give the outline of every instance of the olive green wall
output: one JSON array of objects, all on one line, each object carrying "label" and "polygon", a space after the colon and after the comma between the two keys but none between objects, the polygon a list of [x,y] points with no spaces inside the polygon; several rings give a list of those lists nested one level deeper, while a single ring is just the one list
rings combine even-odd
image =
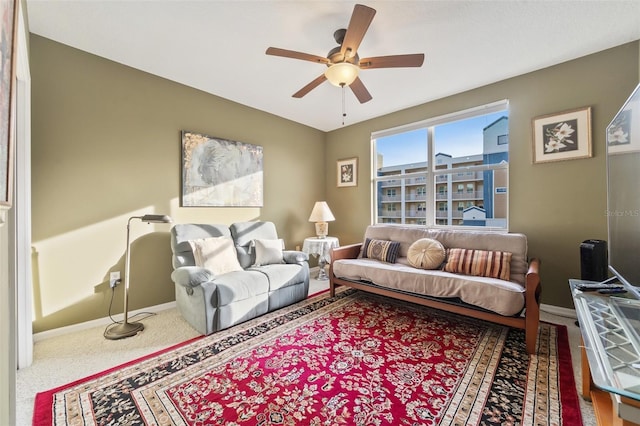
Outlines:
[{"label": "olive green wall", "polygon": [[[572,308],[567,279],[580,276],[579,245],[585,239],[606,239],[605,128],[639,81],[639,42],[634,42],[592,55],[367,121],[328,133],[326,153],[327,165],[326,185],[328,202],[337,220],[331,224],[332,234],[338,235],[342,245],[360,241],[366,227],[371,221],[371,151],[370,136],[373,132],[505,99],[510,100],[510,190],[509,209],[510,231],[528,235],[529,255],[542,259],[541,276],[543,287],[542,303]],[[532,165],[532,119],[537,116],[579,108],[591,105],[593,158]],[[358,156],[359,162],[358,187],[336,188],[336,160]]]},{"label": "olive green wall", "polygon": [[[528,234],[530,255],[542,258],[543,303],[571,307],[566,279],[579,276],[578,245],[586,238],[606,238],[604,128],[638,82],[640,74],[640,45],[636,42],[327,133],[310,128],[32,35],[31,40],[32,106],[34,333],[106,316],[111,292],[108,286],[109,271],[124,271],[126,224],[128,217],[148,213],[169,213],[176,222],[208,222],[229,224],[235,221],[261,219],[274,221],[288,248],[293,248],[315,231],[307,219],[314,200],[327,199],[336,217],[330,230],[344,244],[359,241],[370,219],[370,133],[503,99],[510,99],[510,230]],[[264,208],[180,208],[180,130],[189,130],[264,146]],[[167,225],[147,225],[134,221],[130,301],[131,310],[174,301]],[[541,115],[582,107],[592,106],[593,158],[531,165],[531,118]],[[336,159],[359,158],[359,186],[336,188]],[[122,286],[117,288],[113,312],[122,312]]]},{"label": "olive green wall", "polygon": [[[170,214],[176,223],[194,222],[231,224],[236,221],[260,219],[274,221],[288,248],[293,248],[314,232],[313,224],[307,220],[314,202],[324,197],[325,189],[320,176],[324,176],[324,133],[319,131],[107,60],[31,34],[32,107],[32,178],[34,297],[34,333],[107,316],[111,292],[108,283],[109,271],[124,271],[127,220],[131,216],[152,213]],[[183,208],[179,206],[181,129],[263,146],[264,159],[264,208]],[[133,310],[176,300],[171,280],[170,225],[152,225],[134,221],[131,227],[133,244],[129,309]],[[113,312],[122,312],[122,285],[116,288]]]}]

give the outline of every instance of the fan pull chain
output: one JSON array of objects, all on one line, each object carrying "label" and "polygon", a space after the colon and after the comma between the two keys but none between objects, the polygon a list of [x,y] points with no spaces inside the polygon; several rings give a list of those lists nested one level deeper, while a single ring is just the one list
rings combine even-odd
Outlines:
[{"label": "fan pull chain", "polygon": [[346,114],[345,101],[345,84],[341,84],[342,92],[342,124],[344,127]]}]

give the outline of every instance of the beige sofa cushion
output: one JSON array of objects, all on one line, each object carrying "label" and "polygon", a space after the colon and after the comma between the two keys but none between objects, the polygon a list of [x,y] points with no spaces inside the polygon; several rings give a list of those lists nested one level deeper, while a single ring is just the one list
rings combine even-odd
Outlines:
[{"label": "beige sofa cushion", "polygon": [[464,302],[507,316],[518,314],[524,308],[524,288],[517,283],[493,278],[470,276],[446,272],[439,270],[427,270],[415,268],[409,265],[406,258],[399,258],[396,264],[391,264],[365,258],[363,259],[341,259],[333,262],[333,272],[337,277],[355,280],[364,280],[386,288],[435,297],[445,298],[458,297]]},{"label": "beige sofa cushion", "polygon": [[391,240],[400,242],[399,258],[407,257],[408,251],[412,243],[421,238],[430,238],[435,239],[442,243],[445,248],[461,248],[494,251],[504,251],[512,253],[510,265],[510,281],[518,283],[524,287],[525,283],[525,276],[528,269],[527,252],[527,240],[525,234],[482,231],[461,231],[457,230],[410,227],[403,225],[381,224],[377,225],[370,225],[365,232],[365,238]]}]

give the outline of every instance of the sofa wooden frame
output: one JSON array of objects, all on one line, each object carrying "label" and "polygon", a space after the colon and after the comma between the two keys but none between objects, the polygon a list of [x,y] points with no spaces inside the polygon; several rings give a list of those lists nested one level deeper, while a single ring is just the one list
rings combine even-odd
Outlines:
[{"label": "sofa wooden frame", "polygon": [[446,311],[496,323],[507,326],[525,330],[526,349],[528,354],[535,354],[539,322],[541,286],[539,274],[540,260],[534,258],[529,261],[525,284],[525,305],[524,316],[506,316],[479,309],[475,309],[469,305],[462,305],[439,299],[395,290],[360,281],[350,280],[336,277],[333,272],[333,262],[340,259],[356,259],[361,251],[362,242],[331,249],[331,263],[329,268],[330,294],[333,298],[337,286],[341,285],[426,306]]}]

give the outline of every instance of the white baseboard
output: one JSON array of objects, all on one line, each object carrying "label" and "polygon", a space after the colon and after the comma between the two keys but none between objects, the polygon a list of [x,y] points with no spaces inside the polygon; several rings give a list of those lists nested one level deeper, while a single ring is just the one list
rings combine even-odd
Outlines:
[{"label": "white baseboard", "polygon": [[[106,326],[112,323],[111,319],[107,317],[102,318],[45,331],[33,335],[33,341],[36,342],[50,338],[63,335],[74,332],[100,326]],[[176,302],[172,301],[167,303],[149,307],[134,311],[129,312],[129,317],[144,312],[159,312],[176,307]],[[319,269],[317,266],[310,268],[310,274],[313,280]],[[115,321],[122,321],[123,317],[123,314],[112,315]]]},{"label": "white baseboard", "polygon": [[547,313],[563,317],[577,319],[576,313],[574,309],[566,308],[553,305],[541,304],[540,306],[540,310]]},{"label": "white baseboard", "polygon": [[[80,323],[41,332],[33,335],[33,341],[36,342],[50,338],[63,335],[70,333],[88,329],[99,326],[106,326],[112,323],[111,318],[107,317],[102,318]],[[137,314],[141,314],[147,312],[151,312],[156,313],[176,307],[176,301],[166,303],[145,308],[129,312],[129,318]],[[119,321],[123,320],[124,315],[122,313],[113,315],[114,320]]]},{"label": "white baseboard", "polygon": [[[99,326],[106,326],[112,323],[109,317],[102,318],[45,331],[33,335],[33,341],[36,342],[50,338]],[[578,319],[574,309],[572,309],[545,304],[541,304],[540,310],[547,313],[559,316]],[[174,308],[176,307],[176,301],[166,303],[145,308],[129,312],[129,317],[146,312],[153,312],[155,313]],[[123,314],[117,314],[112,317],[117,321],[123,320]],[[316,272],[318,268],[311,268],[311,271]]]}]

